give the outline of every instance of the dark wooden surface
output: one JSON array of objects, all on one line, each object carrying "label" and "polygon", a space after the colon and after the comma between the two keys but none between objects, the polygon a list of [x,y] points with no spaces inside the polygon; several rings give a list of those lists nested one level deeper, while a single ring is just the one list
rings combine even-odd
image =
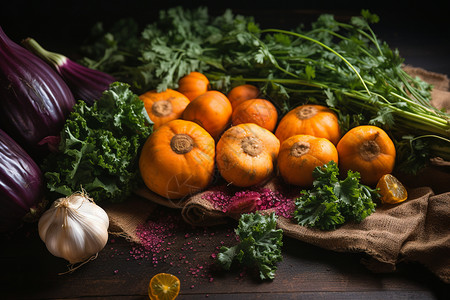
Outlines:
[{"label": "dark wooden surface", "polygon": [[[426,269],[417,263],[400,264],[396,273],[375,274],[366,269],[360,262],[364,255],[352,253],[337,253],[318,248],[290,238],[284,238],[283,260],[279,265],[274,281],[260,281],[254,271],[236,266],[230,271],[226,272],[216,268],[212,256],[217,250],[217,246],[234,244],[232,232],[235,225],[232,221],[228,224],[207,228],[195,228],[188,226],[181,226],[173,231],[174,235],[165,238],[160,252],[154,254],[148,253],[142,258],[136,258],[137,254],[142,248],[119,237],[111,236],[105,249],[99,253],[97,258],[70,274],[59,275],[67,270],[67,264],[64,260],[51,255],[40,240],[35,224],[29,224],[7,239],[3,239],[4,243],[0,249],[0,263],[1,267],[0,284],[3,299],[147,299],[147,289],[150,278],[161,271],[175,274],[181,281],[181,290],[179,299],[196,299],[200,298],[217,299],[380,299],[445,299],[450,289]],[[173,216],[179,212],[162,208],[157,213]]]},{"label": "dark wooden surface", "polygon": [[[338,253],[325,250],[288,238],[284,238],[283,257],[273,281],[260,281],[252,271],[237,268],[227,272],[214,269],[212,255],[222,243],[229,245],[233,244],[232,233],[235,225],[231,220],[229,224],[208,228],[194,228],[183,226],[177,229],[171,237],[166,239],[166,250],[142,259],[135,259],[137,246],[121,238],[112,236],[104,250],[100,252],[97,259],[83,266],[71,274],[57,275],[67,270],[66,261],[51,255],[39,238],[36,224],[28,224],[15,233],[1,238],[0,257],[0,299],[146,299],[149,280],[155,273],[168,272],[180,277],[181,282],[180,299],[386,299],[448,299],[450,288],[421,265],[414,263],[401,263],[395,273],[375,274],[366,269],[360,262],[363,256],[355,253]],[[396,5],[404,5],[403,10],[380,8],[389,3],[383,1],[372,9],[383,17],[375,32],[392,46],[399,49],[407,64],[450,75],[448,28],[443,20],[442,8],[430,1],[424,8],[414,1],[401,1]],[[1,13],[0,25],[17,41],[29,35],[51,42],[57,49],[66,50],[83,39],[83,33],[94,20],[104,18],[109,12],[109,19],[119,18],[119,12],[109,7],[109,2],[98,1],[98,5],[91,4],[92,12],[88,13],[72,2],[64,22],[64,9],[60,9],[62,15],[55,16],[36,4],[21,7],[26,16],[20,14],[20,5],[28,1],[11,1]],[[256,20],[268,25],[281,25],[287,28],[304,20],[312,19],[321,12],[330,12],[346,17],[358,12],[359,8],[352,6],[337,7],[331,1],[319,7],[283,7],[283,1],[277,9],[262,6],[258,11],[247,5],[233,5],[236,11],[257,16]],[[439,169],[418,177],[404,177],[411,186],[431,185],[437,193],[450,191],[449,169]],[[136,10],[137,17],[144,21],[145,12]],[[156,11],[145,6],[149,15],[154,15]],[[164,213],[171,214],[178,213],[160,208]],[[85,23],[78,19],[76,15],[85,17]],[[219,12],[226,4],[214,8]],[[33,9],[38,15],[30,18]],[[104,8],[104,14],[99,13],[102,4]],[[124,8],[124,15],[131,10]]]}]

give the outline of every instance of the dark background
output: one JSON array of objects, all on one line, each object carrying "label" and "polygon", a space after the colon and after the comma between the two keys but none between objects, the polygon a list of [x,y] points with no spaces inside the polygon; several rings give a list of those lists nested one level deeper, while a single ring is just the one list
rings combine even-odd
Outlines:
[{"label": "dark background", "polygon": [[168,0],[157,1],[108,0],[94,1],[82,0],[58,1],[54,0],[38,1],[11,0],[2,4],[0,11],[0,25],[8,36],[17,42],[26,37],[33,37],[49,50],[66,53],[75,53],[83,42],[94,24],[99,21],[109,24],[123,17],[133,17],[142,25],[152,23],[157,16],[159,10],[179,5],[191,8],[202,6],[207,6],[211,15],[222,14],[226,8],[231,8],[234,13],[255,16],[255,20],[263,27],[277,26],[279,28],[289,29],[301,23],[307,24],[322,13],[331,13],[340,18],[347,19],[354,15],[359,15],[362,8],[380,15],[380,22],[373,26],[375,33],[393,48],[398,48],[406,63],[433,71],[450,75],[450,29],[448,12],[443,1],[392,0],[366,1],[285,1],[281,0],[263,1],[178,1]]},{"label": "dark background", "polygon": [[[186,7],[208,6],[211,14],[222,14],[226,8],[231,8],[236,13],[255,16],[256,21],[263,27],[275,26],[288,29],[302,23],[308,23],[322,13],[331,13],[344,19],[360,13],[363,8],[379,15],[382,21],[373,28],[378,36],[394,48],[398,48],[406,63],[450,75],[450,31],[448,11],[441,3],[434,1],[390,1],[380,0],[373,3],[366,1],[290,1],[272,0],[270,5],[264,1],[182,1],[160,0],[160,4],[153,1],[120,1],[116,0],[88,1],[40,1],[8,0],[0,5],[0,25],[8,36],[17,42],[27,37],[33,37],[49,50],[66,54],[76,53],[95,22],[100,21],[110,23],[125,17],[134,17],[141,24],[152,23],[160,10],[182,4]],[[209,295],[215,299],[248,299],[255,292],[254,298],[268,299],[321,298],[362,299],[445,299],[449,289],[423,266],[412,263],[401,263],[394,274],[372,274],[360,262],[361,256],[354,253],[340,253],[324,250],[297,240],[286,238],[283,262],[279,267],[275,285],[259,282],[247,274],[243,277],[236,271],[215,277],[214,283],[201,285],[186,273],[181,274],[183,299],[205,299]],[[114,243],[110,242],[94,263],[80,269],[73,274],[61,276],[56,273],[66,270],[66,262],[54,258],[40,241],[35,227],[30,226],[0,247],[0,264],[2,271],[0,278],[0,290],[4,299],[17,299],[21,295],[29,299],[106,299],[143,299],[150,275],[160,271],[171,272],[175,270],[166,263],[154,268],[151,263],[127,260],[131,245],[125,239],[117,238]],[[428,183],[437,188],[446,177],[432,172],[425,176],[410,178],[411,187]],[[189,260],[197,258],[201,261],[213,251],[206,248],[202,251],[189,253]],[[185,233],[180,231],[175,250],[186,246]],[[211,235],[211,246],[219,245],[223,237],[219,234]],[[230,232],[221,227],[220,232]],[[187,288],[195,282],[195,288]],[[437,189],[436,193],[445,192]]]}]

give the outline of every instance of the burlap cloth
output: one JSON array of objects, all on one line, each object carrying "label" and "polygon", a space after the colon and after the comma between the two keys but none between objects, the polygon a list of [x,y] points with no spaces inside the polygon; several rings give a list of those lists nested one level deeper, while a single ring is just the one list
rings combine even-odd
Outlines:
[{"label": "burlap cloth", "polygon": [[[445,163],[438,167],[430,167],[417,176],[398,175],[408,189],[409,196],[407,201],[396,205],[379,205],[374,213],[358,224],[348,223],[334,231],[322,231],[301,226],[290,220],[280,216],[278,220],[278,226],[283,229],[285,235],[332,251],[360,253],[366,254],[361,262],[369,269],[375,272],[393,272],[399,262],[416,262],[424,265],[444,282],[450,283],[450,172]],[[230,221],[238,216],[229,215],[214,207],[210,201],[202,197],[210,190],[207,190],[178,201],[170,201],[153,193],[145,188],[141,188],[126,202],[105,207],[110,219],[110,233],[121,235],[132,242],[140,242],[135,230],[141,224],[145,223],[153,211],[162,205],[178,209],[186,222],[195,226],[212,226]],[[405,66],[405,70],[413,76],[418,76],[433,85],[432,102],[435,107],[449,111],[450,107],[449,79],[444,75],[426,71],[422,69]],[[270,189],[284,192],[290,188],[282,184],[275,178],[264,186]],[[292,194],[291,190],[286,192]]]}]

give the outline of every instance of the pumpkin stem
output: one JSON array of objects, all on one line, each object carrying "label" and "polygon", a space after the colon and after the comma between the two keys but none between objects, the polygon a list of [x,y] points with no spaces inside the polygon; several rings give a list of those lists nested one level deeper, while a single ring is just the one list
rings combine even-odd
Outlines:
[{"label": "pumpkin stem", "polygon": [[292,145],[290,152],[290,155],[295,157],[299,157],[309,152],[310,148],[310,144],[307,142],[303,141],[299,141]]},{"label": "pumpkin stem", "polygon": [[188,135],[186,134],[176,134],[176,135],[172,137],[170,144],[171,148],[175,153],[180,154],[184,154],[189,152],[193,149],[194,143],[193,139]]},{"label": "pumpkin stem", "polygon": [[378,138],[379,134],[380,133],[376,132],[372,140],[368,140],[363,142],[360,147],[359,151],[361,158],[367,161],[370,161],[374,159],[380,155],[380,147],[376,141],[374,141]]},{"label": "pumpkin stem", "polygon": [[260,154],[263,150],[263,144],[261,140],[256,137],[252,136],[247,136],[242,139],[241,143],[241,147],[244,152],[245,153],[249,155],[254,157]]},{"label": "pumpkin stem", "polygon": [[311,118],[317,114],[318,110],[316,107],[312,106],[304,106],[304,107],[299,110],[298,110],[296,114],[297,118],[302,120]]},{"label": "pumpkin stem", "polygon": [[152,106],[152,110],[153,114],[159,117],[163,117],[169,115],[172,111],[172,103],[166,100],[156,101]]}]

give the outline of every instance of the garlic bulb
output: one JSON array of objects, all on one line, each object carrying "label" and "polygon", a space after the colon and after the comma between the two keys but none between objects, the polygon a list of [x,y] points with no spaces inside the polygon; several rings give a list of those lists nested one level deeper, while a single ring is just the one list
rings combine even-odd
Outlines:
[{"label": "garlic bulb", "polygon": [[67,197],[57,199],[52,205],[39,219],[38,228],[40,237],[44,242],[49,252],[55,256],[63,258],[67,260],[72,264],[84,261],[97,253],[103,249],[107,243],[108,237],[109,218],[105,211],[83,193],[76,193]]}]

